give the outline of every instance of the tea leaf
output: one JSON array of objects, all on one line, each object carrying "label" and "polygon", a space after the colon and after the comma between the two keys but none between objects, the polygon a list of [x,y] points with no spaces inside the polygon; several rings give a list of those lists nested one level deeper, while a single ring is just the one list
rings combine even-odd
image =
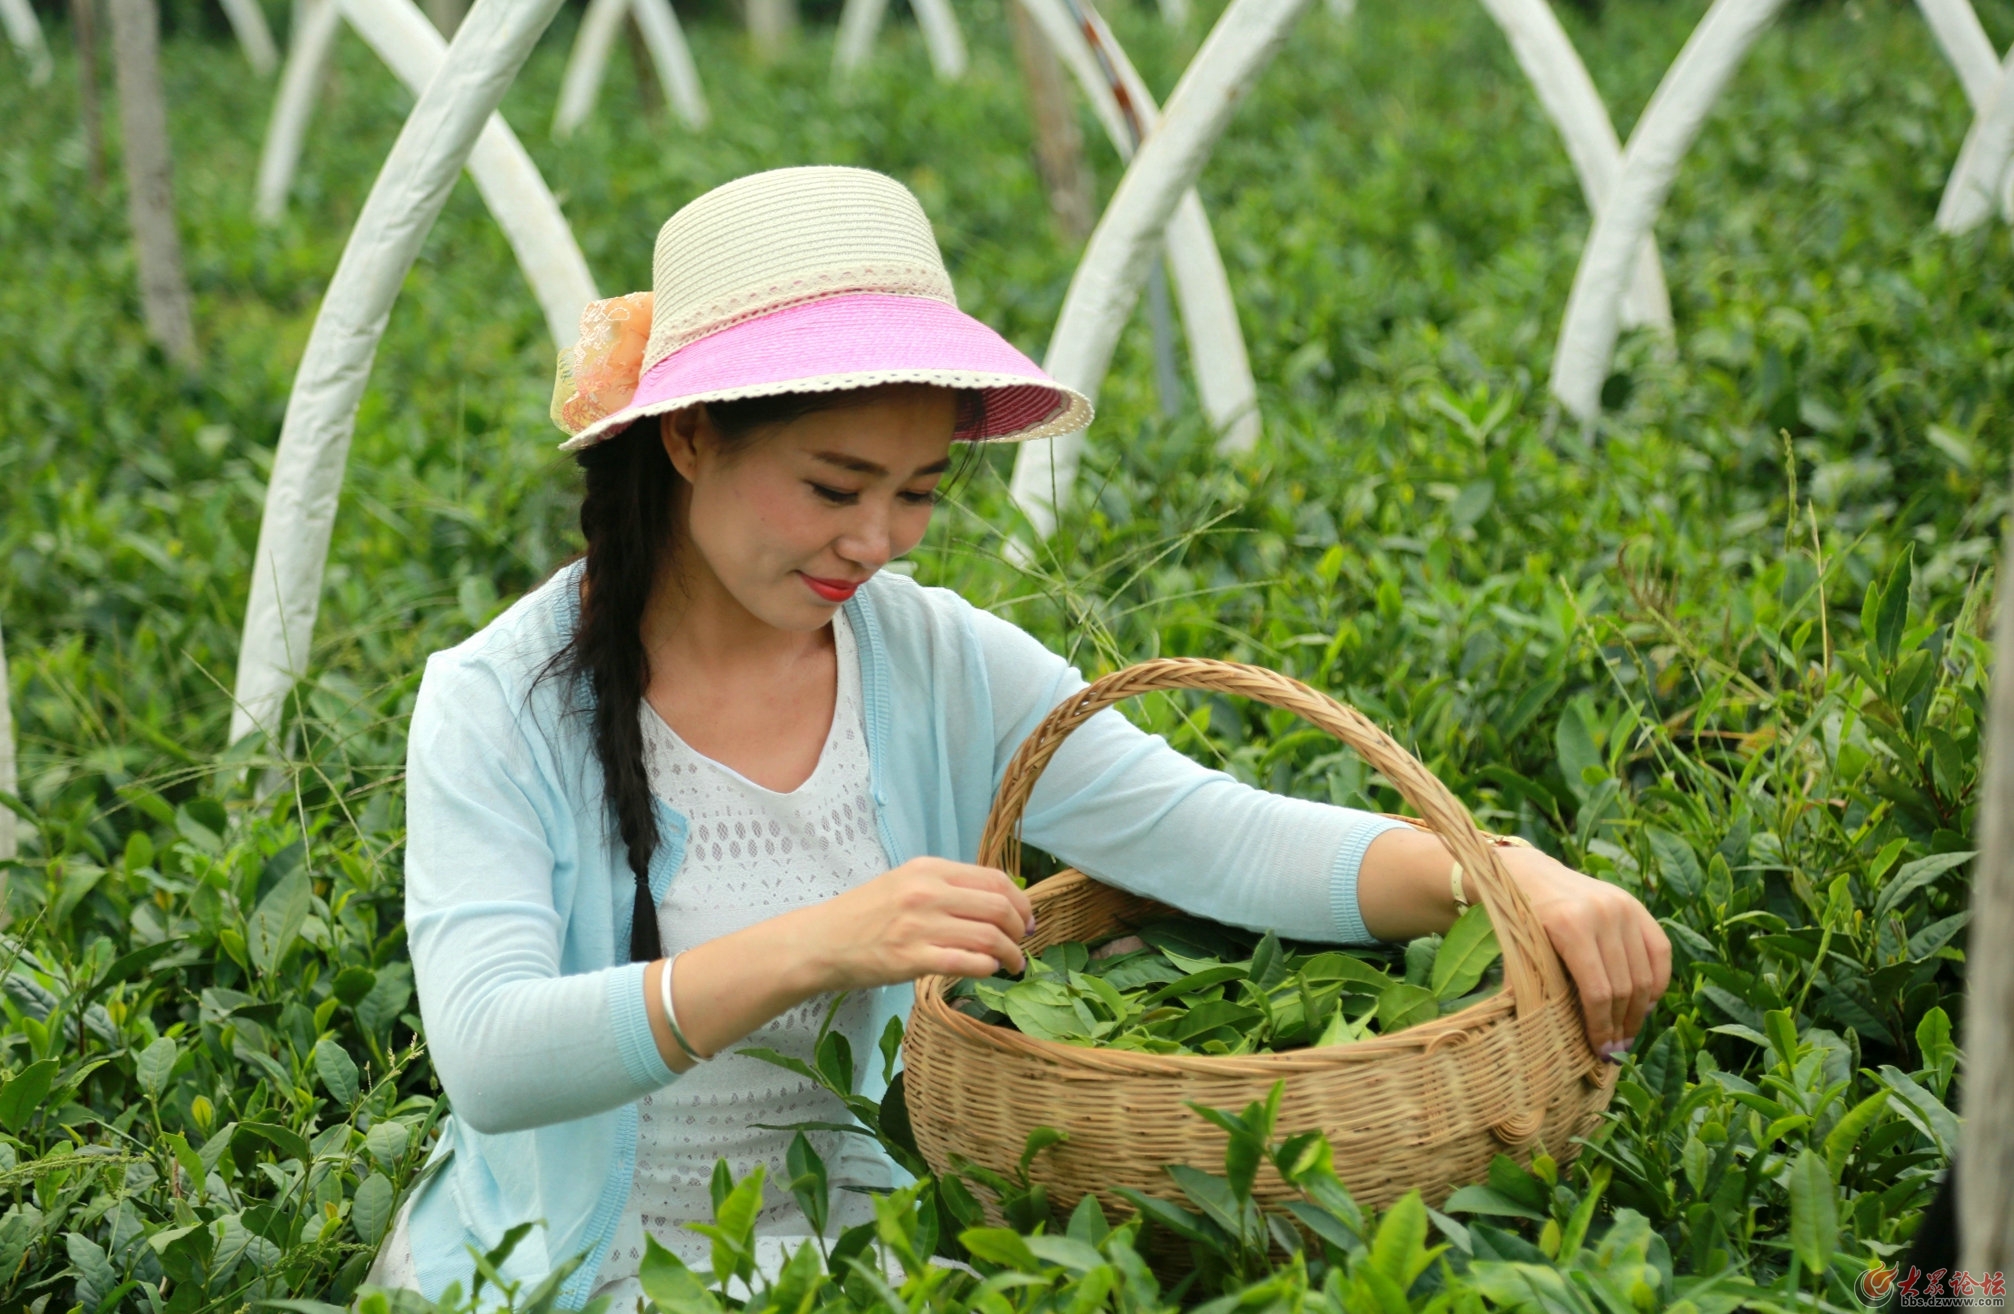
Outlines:
[{"label": "tea leaf", "polygon": [[1484,974],[1500,955],[1500,948],[1486,910],[1479,902],[1465,910],[1447,933],[1436,954],[1429,987],[1437,999],[1446,1000],[1466,994],[1480,982]]}]

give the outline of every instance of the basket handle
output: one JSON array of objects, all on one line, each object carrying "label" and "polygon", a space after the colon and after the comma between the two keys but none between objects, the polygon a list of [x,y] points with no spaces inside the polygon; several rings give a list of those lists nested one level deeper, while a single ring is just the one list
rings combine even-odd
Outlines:
[{"label": "basket handle", "polygon": [[1355,709],[1287,676],[1260,667],[1201,658],[1165,658],[1138,663],[1102,677],[1058,704],[1023,742],[1007,766],[980,840],[978,861],[1020,878],[1020,823],[1037,780],[1069,734],[1096,713],[1126,699],[1151,692],[1190,689],[1238,695],[1291,711],[1348,745],[1390,781],[1467,871],[1475,876],[1504,955],[1506,984],[1520,1016],[1569,990],[1560,962],[1521,888],[1510,879],[1464,805],[1408,751]]}]

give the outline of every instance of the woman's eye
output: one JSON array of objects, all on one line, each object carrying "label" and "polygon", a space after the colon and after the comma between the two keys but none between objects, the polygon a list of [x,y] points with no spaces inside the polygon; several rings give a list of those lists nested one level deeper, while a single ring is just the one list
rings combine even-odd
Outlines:
[{"label": "woman's eye", "polygon": [[923,492],[914,492],[904,491],[899,495],[913,506],[934,505],[942,500],[942,494],[939,490],[934,489]]},{"label": "woman's eye", "polygon": [[858,499],[858,493],[812,483],[810,486],[816,495],[825,500],[836,505],[850,505]]}]

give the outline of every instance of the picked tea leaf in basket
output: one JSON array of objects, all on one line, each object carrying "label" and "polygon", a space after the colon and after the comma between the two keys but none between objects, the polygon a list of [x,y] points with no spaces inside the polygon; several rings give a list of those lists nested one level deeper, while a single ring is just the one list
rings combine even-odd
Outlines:
[{"label": "picked tea leaf in basket", "polygon": [[1403,948],[1356,949],[1301,944],[1186,917],[1160,920],[1094,944],[1073,940],[1051,945],[1029,959],[1023,975],[961,980],[946,995],[959,1012],[1048,1041],[1146,1053],[1240,1055],[1344,1044],[1397,1032],[1488,998],[1501,987],[1500,948],[1482,905],[1474,905],[1443,935],[1423,936]]}]

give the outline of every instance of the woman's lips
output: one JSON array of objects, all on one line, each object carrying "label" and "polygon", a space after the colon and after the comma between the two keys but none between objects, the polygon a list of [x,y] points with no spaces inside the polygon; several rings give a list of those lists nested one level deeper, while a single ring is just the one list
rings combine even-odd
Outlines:
[{"label": "woman's lips", "polygon": [[859,586],[859,581],[829,580],[811,576],[799,572],[806,583],[818,596],[829,602],[842,603],[850,599]]}]

